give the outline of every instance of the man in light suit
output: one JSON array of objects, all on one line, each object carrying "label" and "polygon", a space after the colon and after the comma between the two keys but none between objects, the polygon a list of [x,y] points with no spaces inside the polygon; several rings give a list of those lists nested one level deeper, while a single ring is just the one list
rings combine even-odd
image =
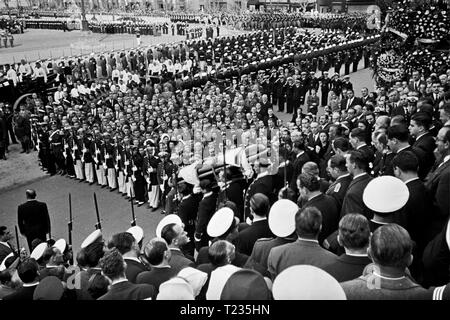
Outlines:
[{"label": "man in light suit", "polygon": [[31,244],[34,239],[38,238],[45,242],[48,234],[50,238],[51,229],[50,220],[47,205],[44,203],[36,200],[36,194],[35,190],[30,189],[26,191],[27,202],[18,206],[18,222],[20,233],[26,237],[30,251],[31,253],[32,249]]},{"label": "man in light suit", "polygon": [[296,232],[298,237],[297,241],[272,248],[269,254],[268,261],[268,270],[273,280],[284,270],[294,265],[305,264],[312,265],[322,269],[335,261],[335,255],[321,247],[318,242],[318,236],[320,232],[322,224],[322,215],[320,211],[312,206],[297,213],[295,218]]}]

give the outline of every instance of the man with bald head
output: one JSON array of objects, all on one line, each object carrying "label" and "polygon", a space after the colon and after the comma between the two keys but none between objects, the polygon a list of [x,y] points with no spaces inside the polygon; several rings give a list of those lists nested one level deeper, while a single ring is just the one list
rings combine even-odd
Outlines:
[{"label": "man with bald head", "polygon": [[18,222],[20,233],[26,237],[30,252],[32,249],[32,241],[37,238],[45,242],[47,239],[47,233],[50,239],[51,229],[50,220],[47,205],[43,202],[36,201],[36,191],[32,189],[27,189],[26,194],[27,202],[18,206]]}]

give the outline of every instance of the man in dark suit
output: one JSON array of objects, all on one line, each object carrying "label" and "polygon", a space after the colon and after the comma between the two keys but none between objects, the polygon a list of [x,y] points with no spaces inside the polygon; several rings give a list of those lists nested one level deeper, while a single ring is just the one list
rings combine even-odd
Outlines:
[{"label": "man in dark suit", "polygon": [[182,253],[181,248],[189,242],[187,235],[187,233],[182,226],[172,223],[163,227],[161,233],[161,237],[166,241],[168,245],[170,250],[171,256],[169,263],[175,273],[178,273],[182,268],[187,267],[195,267],[195,263],[193,261],[193,257],[189,257],[189,258]]},{"label": "man in dark suit", "polygon": [[125,232],[114,234],[108,246],[110,248],[116,247],[122,255],[125,262],[126,262],[127,266],[125,274],[127,279],[132,283],[136,283],[136,279],[138,275],[143,272],[148,270],[146,266],[138,259],[139,247],[135,239],[131,233]]},{"label": "man in dark suit", "polygon": [[208,245],[209,238],[207,234],[206,229],[208,223],[212,215],[215,213],[216,209],[218,195],[212,189],[212,182],[207,179],[200,181],[200,187],[203,193],[203,198],[200,202],[198,208],[196,226],[194,235],[195,243],[195,247],[197,251],[202,247]]},{"label": "man in dark suit", "polygon": [[168,280],[173,277],[177,274],[174,270],[170,265],[169,262],[171,258],[171,253],[168,247],[166,242],[158,238],[153,238],[155,239],[150,240],[144,249],[144,253],[147,261],[151,264],[151,271],[147,271],[140,273],[137,277],[136,283],[141,284],[148,284],[154,286],[154,287],[158,293],[160,284]]},{"label": "man in dark suit", "polygon": [[18,267],[17,270],[18,275],[23,284],[21,288],[19,288],[13,293],[2,298],[7,301],[22,300],[20,301],[29,300],[27,301],[33,300],[33,295],[36,288],[39,283],[39,272],[38,274],[39,267],[37,263],[34,259],[30,258],[21,262]]},{"label": "man in dark suit", "polygon": [[328,162],[328,166],[327,168],[328,172],[335,181],[331,184],[326,192],[326,195],[332,196],[335,200],[337,204],[339,211],[340,212],[346,194],[349,186],[352,180],[352,178],[350,174],[347,170],[345,157],[341,155],[333,155]]},{"label": "man in dark suit", "polygon": [[259,193],[269,196],[269,202],[272,203],[275,201],[274,195],[274,176],[270,174],[268,168],[270,164],[268,162],[266,158],[260,158],[259,161],[255,162],[255,169],[258,174],[254,180],[250,184],[246,192],[244,202],[244,206],[245,218],[252,218],[250,204],[252,198],[255,194]]},{"label": "man in dark suit", "polygon": [[346,158],[346,165],[349,172],[353,177],[352,181],[349,186],[346,195],[345,195],[341,211],[341,217],[349,213],[360,213],[370,220],[372,218],[373,214],[365,205],[362,198],[364,190],[367,185],[372,179],[367,173],[368,166],[368,162],[362,151],[350,151],[348,156]]},{"label": "man in dark suit", "polygon": [[342,99],[341,104],[341,110],[348,110],[348,109],[357,105],[363,106],[363,102],[362,102],[361,98],[357,97],[354,96],[354,92],[353,89],[348,89],[346,95],[348,96],[344,99]]},{"label": "man in dark suit", "polygon": [[272,248],[270,251],[268,259],[268,270],[273,280],[284,270],[294,265],[305,264],[312,265],[322,269],[334,261],[335,255],[319,246],[318,239],[322,223],[322,215],[317,208],[309,207],[296,214],[295,219],[296,232],[298,237],[297,241]]},{"label": "man in dark suit", "polygon": [[405,206],[399,211],[395,213],[395,222],[403,227],[407,230],[415,244],[413,251],[414,259],[412,264],[410,270],[414,278],[419,281],[422,275],[422,254],[426,245],[431,239],[427,238],[430,226],[430,211],[431,203],[425,187],[423,183],[417,175],[419,163],[417,156],[411,151],[401,153],[394,157],[393,162],[394,173],[396,177],[403,181],[409,189],[409,199]]},{"label": "man in dark suit", "polygon": [[239,232],[235,241],[237,251],[247,255],[250,255],[253,249],[254,244],[258,239],[263,238],[272,237],[273,235],[269,227],[268,223],[267,216],[269,212],[270,206],[269,198],[265,195],[261,193],[255,193],[250,200],[249,204],[253,218],[252,224]]},{"label": "man in dark suit", "polygon": [[194,243],[195,223],[196,215],[198,210],[199,202],[200,201],[199,197],[193,194],[193,188],[191,184],[185,183],[180,183],[178,187],[178,191],[182,198],[179,204],[177,213],[184,225],[187,235],[190,240],[189,244],[183,249],[189,254],[194,255]]},{"label": "man in dark suit", "polygon": [[345,253],[339,256],[336,256],[334,261],[324,268],[326,271],[335,278],[338,282],[342,282],[352,280],[361,276],[366,266],[371,263],[367,253],[367,249],[369,244],[370,232],[370,228],[368,220],[362,214],[348,214],[343,217],[339,223],[338,237],[337,238],[339,245],[345,248]]},{"label": "man in dark suit", "polygon": [[311,161],[310,158],[306,152],[306,148],[303,141],[296,141],[293,145],[293,150],[296,156],[293,162],[293,175],[290,184],[291,189],[292,189],[297,192],[298,192],[297,184],[296,183],[298,175],[301,173],[302,168],[304,164],[310,161]]},{"label": "man in dark suit", "polygon": [[155,299],[156,293],[154,286],[146,284],[134,284],[128,281],[125,275],[126,268],[126,264],[121,254],[117,249],[113,249],[105,254],[100,263],[103,275],[107,277],[111,282],[108,292],[99,298],[97,300],[148,300]]},{"label": "man in dark suit", "polygon": [[295,216],[298,211],[298,207],[294,202],[283,199],[276,202],[271,208],[269,214],[270,217],[269,224],[270,231],[277,237],[273,238],[263,238],[256,241],[251,254],[244,267],[245,268],[256,270],[264,276],[270,277],[267,268],[267,262],[269,254],[272,248],[297,241],[297,236],[295,232]]},{"label": "man in dark suit", "polygon": [[351,145],[352,145],[354,149],[359,151],[366,157],[368,164],[369,162],[369,167],[370,167],[372,163],[372,166],[375,159],[375,155],[373,150],[372,147],[367,145],[366,143],[367,139],[366,135],[368,133],[360,128],[354,128],[351,132],[349,136]]},{"label": "man in dark suit", "polygon": [[10,232],[8,231],[6,226],[0,226],[0,263],[13,251],[11,245],[7,242],[13,238]]},{"label": "man in dark suit", "polygon": [[302,209],[313,207],[317,208],[322,213],[322,227],[318,237],[319,244],[322,244],[323,240],[338,228],[339,218],[339,212],[336,201],[330,196],[323,194],[320,190],[320,181],[318,177],[303,172],[298,178],[301,197],[307,199],[306,203],[303,205]]},{"label": "man in dark suit", "polygon": [[450,127],[442,127],[439,132],[436,140],[437,150],[441,159],[436,163],[435,168],[428,176],[425,182],[425,186],[432,199],[433,216],[429,218],[431,222],[431,232],[430,236],[433,237],[441,230],[444,223],[448,220],[450,212],[450,202],[449,198],[450,190]]},{"label": "man in dark suit", "polygon": [[421,84],[425,84],[425,82],[421,80],[421,76],[420,72],[415,70],[415,71],[412,72],[412,76],[408,87],[411,91],[414,91],[419,92],[420,86]]},{"label": "man in dark suit", "polygon": [[47,233],[50,237],[51,228],[47,205],[44,203],[36,200],[36,194],[35,190],[30,189],[26,191],[27,202],[18,206],[18,222],[20,233],[26,237],[30,251],[31,253],[32,249],[31,244],[33,240],[37,238],[45,242],[47,239]]},{"label": "man in dark suit", "polygon": [[292,179],[294,173],[294,169],[292,164],[288,159],[288,152],[286,148],[282,147],[279,150],[279,154],[280,162],[277,173],[274,177],[274,188],[277,195],[279,191],[286,186],[286,183],[289,183]]},{"label": "man in dark suit", "polygon": [[415,141],[412,147],[416,151],[417,155],[421,158],[419,169],[419,178],[424,179],[431,169],[435,161],[434,151],[436,147],[435,138],[428,132],[432,122],[431,116],[424,112],[418,112],[413,115],[410,122],[409,129],[411,136],[415,137]]}]

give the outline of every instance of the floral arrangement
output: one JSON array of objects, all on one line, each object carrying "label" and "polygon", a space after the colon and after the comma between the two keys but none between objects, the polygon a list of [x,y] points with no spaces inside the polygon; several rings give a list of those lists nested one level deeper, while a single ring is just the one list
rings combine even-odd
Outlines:
[{"label": "floral arrangement", "polygon": [[447,2],[443,0],[404,0],[392,3],[393,9],[386,18],[380,40],[371,49],[371,64],[376,80],[379,84],[386,84],[401,78],[406,74],[410,74],[412,70],[419,70],[426,76],[444,71],[450,66],[450,59],[448,45],[445,40],[450,36],[450,11]]}]

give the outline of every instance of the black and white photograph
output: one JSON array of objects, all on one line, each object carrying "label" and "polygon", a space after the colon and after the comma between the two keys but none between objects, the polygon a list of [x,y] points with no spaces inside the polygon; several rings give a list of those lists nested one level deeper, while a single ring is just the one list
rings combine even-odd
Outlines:
[{"label": "black and white photograph", "polygon": [[[227,319],[236,316],[273,319],[300,306],[279,307],[279,300],[450,300],[450,0],[0,0],[0,301],[2,309],[13,301],[54,300],[76,305],[89,300],[146,301],[155,312],[166,312],[166,319]],[[89,305],[100,312],[102,302]]]}]

